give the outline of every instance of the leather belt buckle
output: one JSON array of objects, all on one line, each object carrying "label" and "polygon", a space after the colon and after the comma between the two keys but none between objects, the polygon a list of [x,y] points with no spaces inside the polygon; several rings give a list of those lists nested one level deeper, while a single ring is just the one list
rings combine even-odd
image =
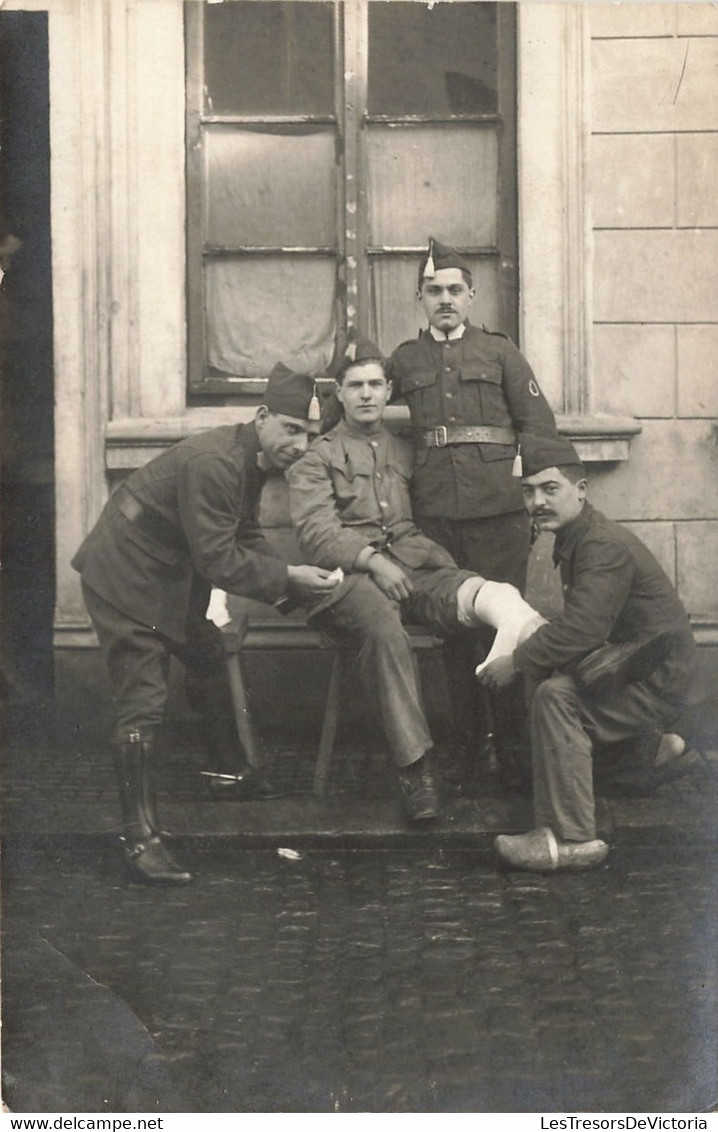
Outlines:
[{"label": "leather belt buckle", "polygon": [[446,425],[438,426],[434,429],[434,434],[435,444],[437,448],[442,448],[448,445],[448,431]]}]

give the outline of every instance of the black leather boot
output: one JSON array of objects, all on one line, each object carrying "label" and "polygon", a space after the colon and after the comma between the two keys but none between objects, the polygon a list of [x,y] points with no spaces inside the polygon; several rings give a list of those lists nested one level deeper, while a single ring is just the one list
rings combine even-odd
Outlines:
[{"label": "black leather boot", "polygon": [[208,678],[189,678],[187,684],[188,698],[202,716],[207,758],[207,769],[201,772],[210,794],[216,800],[238,801],[277,797],[277,792],[260,771],[250,765],[246,759],[237,733],[229,686],[223,670]]},{"label": "black leather boot", "polygon": [[122,813],[123,833],[121,837],[127,866],[132,878],[148,884],[165,885],[184,885],[191,881],[191,874],[179,866],[174,860],[160,836],[156,805],[156,779],[154,739],[143,738],[138,731],[129,733],[126,740],[115,747],[114,760]]}]

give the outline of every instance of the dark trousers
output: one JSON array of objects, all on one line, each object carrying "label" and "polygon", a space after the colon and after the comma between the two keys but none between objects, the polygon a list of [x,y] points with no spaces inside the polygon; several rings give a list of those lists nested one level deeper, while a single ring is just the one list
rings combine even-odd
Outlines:
[{"label": "dark trousers", "polygon": [[103,653],[111,681],[115,722],[114,742],[126,742],[129,733],[137,731],[147,739],[164,720],[168,688],[170,657],[176,656],[191,674],[201,678],[224,677],[224,649],[220,630],[204,617],[209,597],[209,587],[198,578],[193,589],[187,621],[185,642],[177,642],[134,620],[104,600],[93,590],[83,583],[83,596]]},{"label": "dark trousers", "polygon": [[401,619],[423,625],[441,635],[458,628],[456,594],[461,584],[471,576],[467,572],[448,567],[415,570],[402,565],[414,588],[412,596],[400,605],[386,596],[368,575],[355,576],[344,595],[328,608],[314,615],[312,622],[326,632],[350,641],[358,650],[358,673],[364,693],[376,718],[380,721],[395,765],[403,767],[416,761],[434,745],[425,714],[410,641]]},{"label": "dark trousers", "polygon": [[[496,632],[487,627],[456,638],[447,644],[446,655],[447,674],[452,692],[457,733],[465,734],[478,743],[482,737],[476,735],[477,726],[485,733],[488,726],[492,730],[498,756],[522,760],[527,756],[529,741],[525,696],[519,682],[497,691],[487,692],[479,686],[473,675],[475,666],[487,655]],[[433,517],[415,516],[416,523],[425,533],[449,551],[459,567],[481,574],[485,579],[513,584],[521,593],[525,593],[530,546],[530,520],[524,511],[481,519],[452,520]],[[485,719],[487,699],[491,719]]]}]

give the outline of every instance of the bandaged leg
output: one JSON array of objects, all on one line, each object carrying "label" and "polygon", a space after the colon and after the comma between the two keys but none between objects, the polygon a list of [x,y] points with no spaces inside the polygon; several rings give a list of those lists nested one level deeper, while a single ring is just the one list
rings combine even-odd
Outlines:
[{"label": "bandaged leg", "polygon": [[463,582],[457,594],[458,612],[460,623],[467,626],[488,625],[496,629],[496,635],[489,654],[476,670],[477,676],[492,661],[498,657],[509,655],[546,620],[523,599],[518,590],[510,584],[484,580],[478,577]]}]

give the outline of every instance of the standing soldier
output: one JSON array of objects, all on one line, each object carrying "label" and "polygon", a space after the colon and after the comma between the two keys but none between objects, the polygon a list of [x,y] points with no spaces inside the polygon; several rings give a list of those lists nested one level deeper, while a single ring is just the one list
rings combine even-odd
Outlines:
[{"label": "standing soldier", "polygon": [[[288,592],[301,599],[320,596],[335,586],[327,571],[313,566],[287,566],[262,536],[257,520],[259,498],[268,470],[284,471],[306,451],[309,435],[316,430],[312,379],[278,366],[269,378],[265,401],[250,424],[222,426],[183,440],[136,472],[111,496],[98,521],[73,558],[73,565],[81,574],[84,599],[105,656],[114,692],[115,724],[113,752],[122,813],[124,850],[133,879],[156,884],[185,884],[191,875],[175,862],[161,836],[156,810],[156,735],[164,717],[170,654],[176,656],[199,680],[208,738],[216,737],[218,691],[226,679],[223,647],[218,629],[205,617],[212,587],[272,604]],[[213,767],[240,795],[258,791],[257,778],[240,753],[236,734],[229,741],[210,743]]]},{"label": "standing soldier", "polygon": [[[520,487],[512,472],[519,430],[550,436],[557,434],[554,416],[527,361],[506,335],[472,325],[467,318],[475,293],[470,268],[457,250],[432,239],[420,265],[417,295],[430,325],[415,338],[400,345],[390,359],[389,374],[393,382],[393,400],[404,399],[409,407],[417,457],[412,484],[412,507],[417,524],[427,535],[447,549],[460,567],[525,591],[530,543],[530,523],[525,512]],[[527,737],[524,698],[516,688],[490,692],[495,739],[502,777],[507,785],[525,785]],[[465,716],[474,691],[465,674],[475,667],[457,654],[462,647],[457,640],[451,665],[451,686],[457,690],[457,708]],[[491,631],[483,630],[478,633],[484,653],[491,642]]]}]

